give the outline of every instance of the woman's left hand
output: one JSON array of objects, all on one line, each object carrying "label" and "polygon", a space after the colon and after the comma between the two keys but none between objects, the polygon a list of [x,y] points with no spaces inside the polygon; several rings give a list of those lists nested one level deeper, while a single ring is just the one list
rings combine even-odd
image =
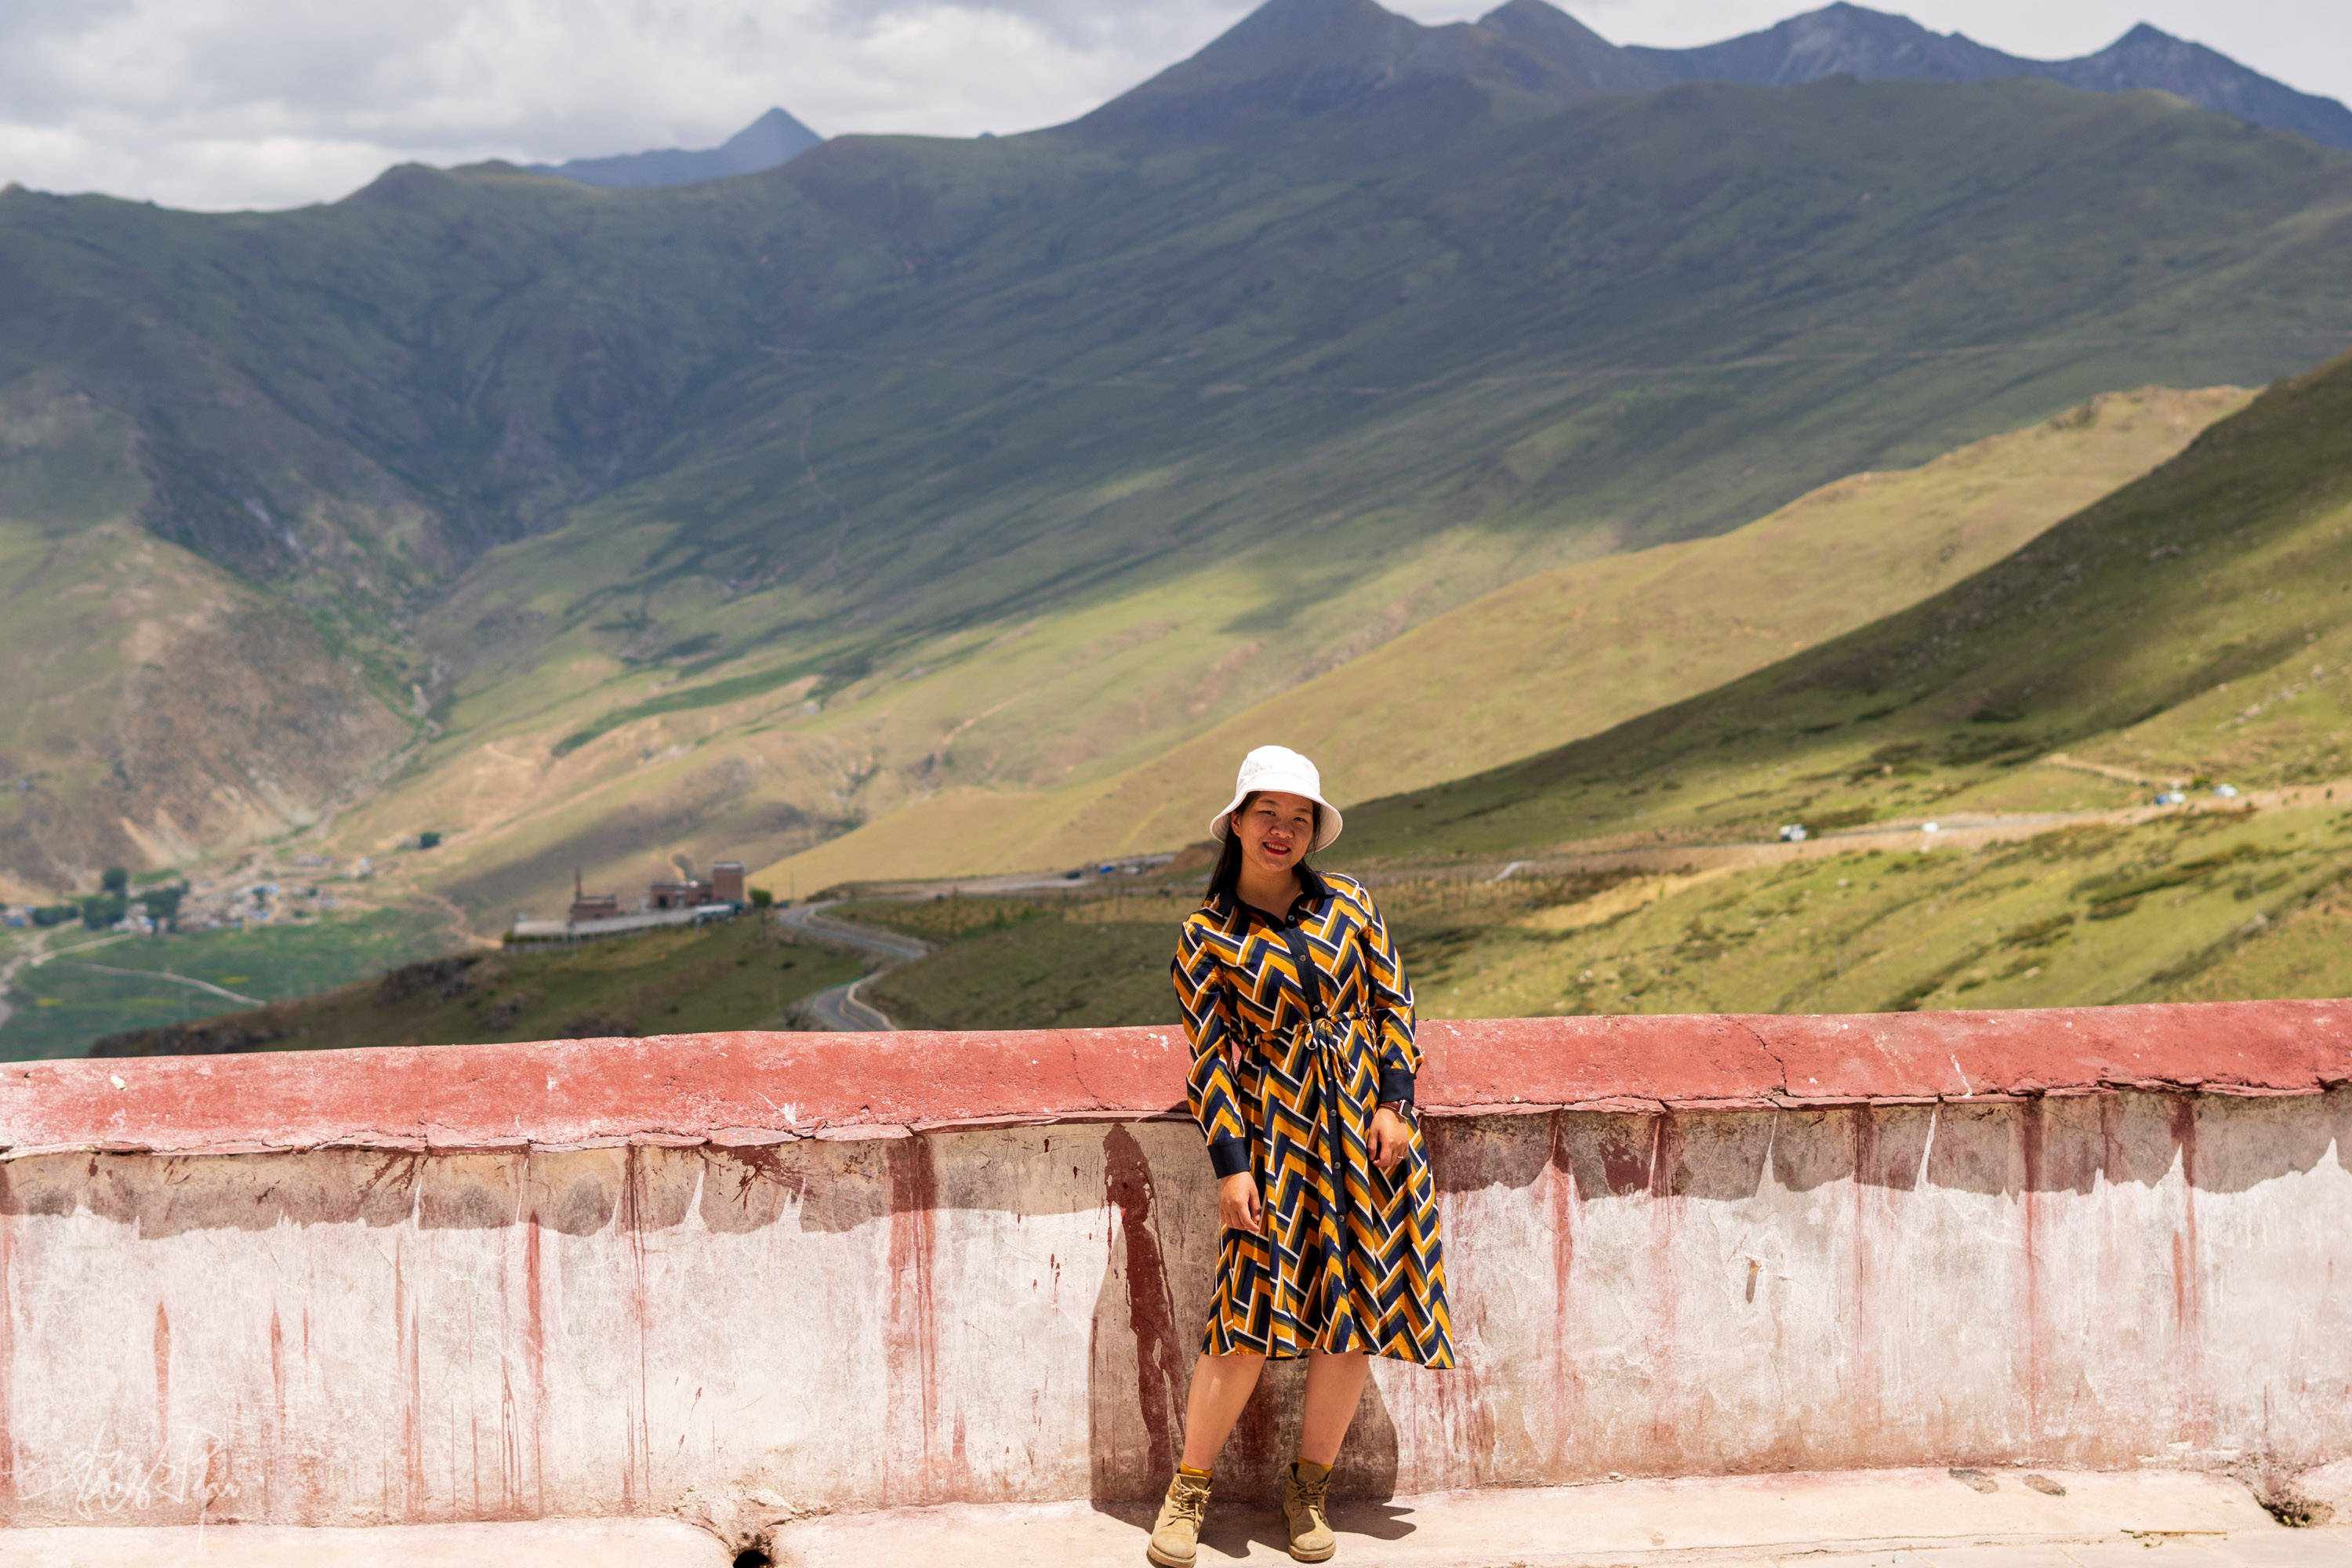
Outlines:
[{"label": "woman's left hand", "polygon": [[1411,1134],[1409,1127],[1397,1112],[1384,1106],[1376,1110],[1368,1132],[1369,1153],[1375,1166],[1384,1173],[1392,1170],[1404,1157],[1408,1150]]}]

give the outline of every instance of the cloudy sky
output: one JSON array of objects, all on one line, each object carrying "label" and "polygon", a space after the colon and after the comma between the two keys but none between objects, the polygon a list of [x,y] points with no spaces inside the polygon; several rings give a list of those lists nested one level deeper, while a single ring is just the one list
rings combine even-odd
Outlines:
[{"label": "cloudy sky", "polygon": [[[0,0],[0,179],[61,193],[94,190],[188,207],[283,206],[342,195],[394,162],[550,161],[672,145],[710,146],[777,103],[822,132],[898,131],[961,135],[1026,129],[1071,118],[1201,46],[1247,10],[1253,0]],[[1876,0],[1876,5],[2021,55],[2057,58],[2098,49],[2140,19],[2204,43],[2303,89],[2352,100],[2352,36],[2342,0]],[[1682,47],[1767,26],[1822,0],[1567,0],[1565,7],[1615,41]],[[1388,0],[1391,7],[1431,23],[1474,16],[1499,0]]]}]

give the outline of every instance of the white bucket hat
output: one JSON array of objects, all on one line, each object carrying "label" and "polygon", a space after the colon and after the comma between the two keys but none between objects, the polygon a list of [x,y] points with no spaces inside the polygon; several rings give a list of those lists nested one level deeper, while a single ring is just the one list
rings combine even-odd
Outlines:
[{"label": "white bucket hat", "polygon": [[1226,837],[1232,814],[1251,793],[1282,793],[1305,796],[1319,807],[1317,833],[1309,852],[1319,851],[1337,839],[1343,826],[1342,814],[1322,796],[1318,770],[1306,756],[1283,746],[1270,745],[1252,749],[1242,761],[1233,798],[1210,822],[1211,837],[1220,839]]}]

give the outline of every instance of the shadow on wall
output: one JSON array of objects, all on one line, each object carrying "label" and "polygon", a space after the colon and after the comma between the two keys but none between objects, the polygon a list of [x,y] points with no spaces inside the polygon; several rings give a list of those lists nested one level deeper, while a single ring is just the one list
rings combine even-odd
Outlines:
[{"label": "shadow on wall", "polygon": [[1800,1193],[1858,1177],[1864,1186],[1906,1192],[1923,1186],[1982,1194],[2068,1192],[2087,1195],[2099,1184],[2156,1186],[2175,1171],[2200,1192],[2235,1193],[2282,1176],[2309,1173],[2335,1149],[2352,1151],[2352,1087],[2313,1097],[2244,1098],[2136,1092],[1938,1105],[1854,1106],[1777,1112],[1546,1113],[1548,1137],[1529,1138],[1525,1116],[1429,1119],[1431,1158],[1441,1192],[1450,1194],[1498,1186],[1524,1189],[1558,1169],[1581,1201],[1648,1194],[1738,1202],[1761,1191],[1768,1170],[1779,1187]]},{"label": "shadow on wall", "polygon": [[[1200,1200],[1214,1189],[1204,1180],[1180,1198],[1164,1200],[1153,1179],[1153,1161],[1207,1161],[1190,1123],[1110,1127],[1104,1139],[1106,1192],[1118,1219],[1091,1325],[1088,1385],[1090,1497],[1098,1508],[1119,1517],[1148,1521],[1179,1459],[1190,1378],[1200,1352],[1221,1235],[1216,1214]],[[1279,1496],[1283,1468],[1297,1455],[1306,1365],[1298,1360],[1267,1365],[1216,1467],[1219,1498],[1271,1502]],[[1384,1502],[1395,1494],[1399,1465],[1398,1435],[1377,1378],[1368,1379],[1335,1479],[1335,1488],[1350,1498]],[[1220,1542],[1214,1531],[1243,1527],[1212,1521],[1211,1545],[1238,1552],[1242,1540]],[[1138,1131],[1153,1146],[1149,1158]],[[1445,1375],[1400,1368],[1412,1375]]]},{"label": "shadow on wall", "polygon": [[[1864,1185],[1906,1191],[1926,1186],[1988,1194],[2093,1190],[2097,1184],[2158,1185],[2175,1169],[2198,1191],[2231,1193],[2315,1168],[2335,1149],[2352,1151],[2352,1086],[2316,1097],[2247,1098],[2138,1091],[1966,1105],[1858,1106],[1778,1112],[1541,1112],[1546,1136],[1527,1137],[1533,1116],[1429,1117],[1424,1123],[1441,1193],[1528,1187],[1556,1168],[1582,1200],[1653,1194],[1726,1201],[1754,1196],[1769,1169],[1776,1184],[1800,1193],[1859,1175]],[[529,1221],[573,1237],[603,1232],[619,1213],[631,1231],[667,1231],[694,1214],[712,1232],[762,1231],[790,1214],[802,1231],[836,1232],[935,1208],[1007,1209],[1003,1189],[938,1171],[931,1137],[668,1151],[640,1147],[426,1155],[346,1148],[184,1158],[107,1153],[20,1157],[0,1169],[0,1215],[65,1215],[82,1208],[152,1239],[206,1229],[265,1230],[283,1223],[489,1230]],[[1206,1301],[1177,1299],[1183,1279],[1203,1290],[1214,1261],[1213,1213],[1172,1215],[1155,1192],[1150,1170],[1199,1150],[1189,1122],[1115,1123],[1102,1138],[1103,1190],[1076,1184],[1019,1194],[1020,1213],[1077,1212],[1105,1203],[1122,1217],[1113,1281],[1138,1291],[1138,1333],[1150,1349],[1151,1397],[1179,1410]],[[1092,1130],[1069,1129],[1073,1145],[1093,1145]]]}]

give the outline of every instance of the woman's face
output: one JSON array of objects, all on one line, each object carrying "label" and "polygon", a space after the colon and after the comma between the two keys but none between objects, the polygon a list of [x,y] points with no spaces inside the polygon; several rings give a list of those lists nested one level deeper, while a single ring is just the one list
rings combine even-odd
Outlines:
[{"label": "woman's face", "polygon": [[1305,797],[1295,794],[1264,793],[1252,797],[1231,820],[1245,862],[1267,872],[1282,872],[1294,868],[1312,845],[1315,832],[1315,806]]}]

